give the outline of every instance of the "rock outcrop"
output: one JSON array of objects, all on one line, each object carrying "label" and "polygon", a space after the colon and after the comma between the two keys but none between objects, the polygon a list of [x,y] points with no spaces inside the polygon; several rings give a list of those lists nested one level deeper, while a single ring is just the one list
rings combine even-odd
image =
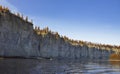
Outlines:
[{"label": "rock outcrop", "polygon": [[[54,58],[59,58],[76,59],[109,59],[109,56],[113,53],[115,53],[116,52],[112,49],[114,48],[102,48],[94,46],[87,45],[89,44],[81,41],[82,45],[77,42],[76,43],[72,40],[69,40],[68,38],[60,36],[58,33],[53,33],[46,28],[45,30],[41,30],[36,28],[34,30],[33,25],[33,24],[28,21],[28,17],[25,21],[22,15],[20,18],[20,14],[14,15],[16,14],[13,14],[9,11],[4,11],[0,9],[0,56],[5,57],[21,57],[28,58],[35,57]],[[117,50],[119,50],[118,48]]]},{"label": "rock outcrop", "polygon": [[61,58],[76,59],[89,59],[87,58],[92,59],[109,59],[109,56],[113,53],[115,52],[111,50],[101,49],[93,47],[89,47],[86,45],[81,46],[79,45],[73,45],[68,42],[67,42],[62,38],[57,38],[53,35],[49,33],[50,34],[45,35],[42,39],[40,45],[40,55],[41,57],[50,58]]},{"label": "rock outcrop", "polygon": [[12,14],[9,12],[0,12],[0,56],[9,57],[9,56],[12,57],[26,57],[35,56],[39,56],[38,46],[39,46],[38,36],[36,34],[33,30],[33,24],[30,23],[26,21],[24,21],[19,17],[15,16],[17,15]]}]

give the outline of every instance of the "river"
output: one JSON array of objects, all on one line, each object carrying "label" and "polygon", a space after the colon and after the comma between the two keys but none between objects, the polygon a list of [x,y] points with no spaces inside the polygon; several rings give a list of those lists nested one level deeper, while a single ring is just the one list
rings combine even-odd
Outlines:
[{"label": "river", "polygon": [[83,61],[78,60],[74,61],[68,60],[57,60],[35,59],[0,59],[0,74],[120,74],[120,62],[115,61],[117,62],[101,61],[95,61],[81,60]]}]

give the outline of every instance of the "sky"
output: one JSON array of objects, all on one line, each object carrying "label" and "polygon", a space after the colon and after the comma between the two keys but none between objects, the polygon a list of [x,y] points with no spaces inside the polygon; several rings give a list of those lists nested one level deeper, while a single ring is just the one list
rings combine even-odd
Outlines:
[{"label": "sky", "polygon": [[12,12],[19,12],[27,16],[34,21],[34,26],[38,26],[41,28],[48,26],[51,30],[56,32],[56,30],[59,34],[64,36],[64,35],[72,39],[77,40],[90,41],[90,42],[106,44],[119,45],[120,45],[120,0],[0,0],[0,5],[6,6],[9,7]]}]

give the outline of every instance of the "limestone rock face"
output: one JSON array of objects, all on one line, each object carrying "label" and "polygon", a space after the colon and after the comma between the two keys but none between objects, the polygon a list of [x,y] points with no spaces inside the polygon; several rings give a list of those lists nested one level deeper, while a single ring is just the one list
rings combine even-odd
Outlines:
[{"label": "limestone rock face", "polygon": [[55,35],[52,34],[48,32],[48,34],[43,36],[41,35],[39,35],[34,31],[33,26],[32,24],[15,15],[8,12],[2,13],[1,11],[0,14],[0,56],[9,57],[23,57],[27,58],[34,57],[54,58],[60,58],[77,59],[108,59],[109,57],[113,52],[108,50],[91,47],[86,46],[88,45],[79,46],[81,45],[73,45],[66,41],[61,37],[57,37],[56,39]]},{"label": "limestone rock face", "polygon": [[114,53],[111,51],[109,51],[105,49],[91,48],[86,45],[82,46],[76,45],[77,46],[73,45],[69,44],[71,43],[66,42],[61,38],[56,39],[54,35],[50,34],[45,35],[47,36],[42,37],[42,39],[40,45],[40,55],[41,57],[50,58],[60,58],[75,59],[109,59],[110,54]]},{"label": "limestone rock face", "polygon": [[34,33],[32,24],[29,23],[22,20],[20,20],[22,19],[10,13],[0,13],[0,56],[4,56],[9,57],[9,56],[18,57],[26,57],[35,56],[39,56],[38,50],[38,46],[39,44],[37,35],[34,34],[36,33]]}]

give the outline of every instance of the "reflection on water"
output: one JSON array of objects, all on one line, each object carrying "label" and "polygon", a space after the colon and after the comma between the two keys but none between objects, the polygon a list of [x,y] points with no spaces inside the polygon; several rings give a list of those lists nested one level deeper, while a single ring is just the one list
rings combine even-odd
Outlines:
[{"label": "reflection on water", "polygon": [[110,61],[110,64],[114,66],[113,67],[119,68],[120,70],[120,61]]},{"label": "reflection on water", "polygon": [[104,61],[84,61],[86,60],[82,61],[77,61],[79,60],[74,61],[70,61],[66,60],[68,61],[63,60],[65,61],[59,60],[49,60],[41,59],[43,60],[31,59],[0,59],[0,74],[120,74],[120,62],[116,62],[110,61],[112,62]]}]

